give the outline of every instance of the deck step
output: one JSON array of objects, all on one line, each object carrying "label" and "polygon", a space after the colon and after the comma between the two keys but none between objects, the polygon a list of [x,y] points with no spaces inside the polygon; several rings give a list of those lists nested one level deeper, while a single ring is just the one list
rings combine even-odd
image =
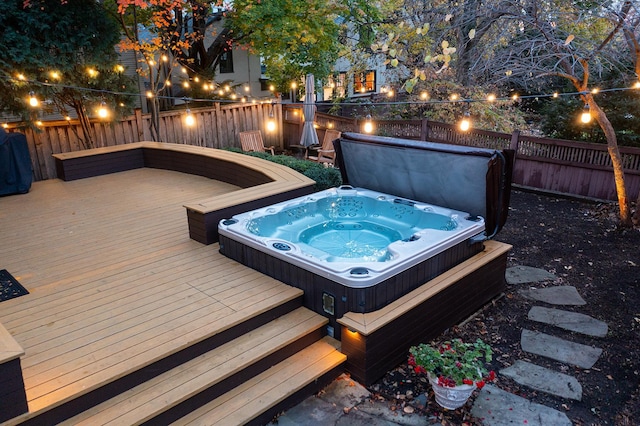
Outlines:
[{"label": "deck step", "polygon": [[62,423],[68,425],[140,424],[149,421],[167,423],[167,419],[176,419],[197,407],[221,395],[245,381],[259,374],[312,343],[322,338],[327,319],[305,308],[299,308],[282,316],[231,341],[180,365],[73,417]]},{"label": "deck step", "polygon": [[338,368],[346,361],[346,356],[338,350],[340,343],[331,337],[324,337],[323,339],[306,348],[255,377],[173,423],[176,426],[199,425],[227,425],[266,424],[279,412],[288,407],[285,405],[288,398],[295,398],[296,393]]}]

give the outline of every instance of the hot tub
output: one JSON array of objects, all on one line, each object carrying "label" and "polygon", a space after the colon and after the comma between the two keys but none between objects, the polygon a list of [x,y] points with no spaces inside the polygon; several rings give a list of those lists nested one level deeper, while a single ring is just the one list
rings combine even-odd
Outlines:
[{"label": "hot tub", "polygon": [[473,217],[468,213],[401,198],[367,189],[342,186],[242,214],[221,222],[219,232],[233,240],[349,288],[364,288],[377,285],[402,271],[407,269],[474,237],[478,237],[483,241],[484,221],[481,217]]},{"label": "hot tub", "polygon": [[512,157],[500,151],[347,133],[343,133],[342,137],[334,143],[344,186],[237,215],[219,222],[220,253],[283,282],[304,290],[303,305],[330,318],[329,334],[345,312],[372,313],[484,250],[484,240],[494,237],[506,220],[510,190]]}]

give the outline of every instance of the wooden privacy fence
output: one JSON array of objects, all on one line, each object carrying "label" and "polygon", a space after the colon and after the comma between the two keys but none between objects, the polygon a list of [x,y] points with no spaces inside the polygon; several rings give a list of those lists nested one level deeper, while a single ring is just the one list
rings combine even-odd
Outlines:
[{"label": "wooden privacy fence", "polygon": [[[606,200],[617,200],[610,157],[606,145],[520,135],[518,131],[509,134],[473,129],[465,133],[458,131],[455,125],[423,120],[375,120],[374,132],[379,135],[427,141],[500,149],[512,148],[516,151],[514,183],[543,190]],[[212,107],[191,109],[197,121],[194,127],[184,125],[184,111],[169,111],[160,113],[160,141],[215,148],[240,147],[239,132],[249,130],[262,130],[265,145],[283,149],[299,144],[303,122],[302,105],[238,104],[223,106],[218,103]],[[25,130],[31,156],[35,181],[57,177],[52,154],[83,150],[81,127],[76,121],[45,122],[36,130]],[[150,116],[137,111],[135,115],[113,122],[91,121],[91,129],[95,138],[95,148],[151,140],[149,129]],[[640,191],[640,148],[621,147],[628,196],[634,200]],[[318,113],[315,119],[321,141],[325,130],[331,128],[344,132],[361,132],[364,120]],[[272,113],[276,122],[283,124],[274,132],[267,132],[265,127]]]},{"label": "wooden privacy fence", "polygon": [[[617,200],[612,164],[606,145],[520,135],[519,130],[510,134],[474,129],[464,133],[459,131],[456,125],[431,121],[423,120],[375,120],[374,125],[374,133],[378,135],[434,142],[481,147],[493,149],[512,149],[516,151],[513,182],[519,185],[549,191],[604,200]],[[630,199],[635,200],[640,192],[640,148],[620,147],[625,174],[627,194]],[[299,143],[303,120],[300,106],[283,106],[284,147]],[[317,113],[315,119],[319,132],[331,127],[343,132],[362,132],[363,120]]]},{"label": "wooden privacy fence", "polygon": [[[218,103],[212,107],[190,109],[195,118],[195,125],[191,127],[185,125],[185,111],[168,111],[160,113],[160,141],[215,148],[240,147],[239,132],[249,130],[261,130],[266,144],[282,148],[282,126],[274,132],[265,131],[270,112],[274,114],[274,119],[278,122],[281,118],[281,109],[279,105],[263,104],[238,104],[222,106]],[[27,139],[33,168],[34,180],[43,180],[56,177],[55,163],[52,154],[71,152],[88,148],[81,142],[84,138],[80,124],[75,120],[67,121],[45,122],[36,129],[24,129]],[[151,116],[137,110],[135,115],[116,121],[91,120],[91,131],[94,137],[94,147],[104,147],[152,140],[149,126]]]}]

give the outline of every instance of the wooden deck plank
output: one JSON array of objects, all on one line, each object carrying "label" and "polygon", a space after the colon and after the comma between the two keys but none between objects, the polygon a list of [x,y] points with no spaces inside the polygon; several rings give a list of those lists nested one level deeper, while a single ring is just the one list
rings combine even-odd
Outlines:
[{"label": "wooden deck plank", "polygon": [[[166,354],[176,352],[192,343],[225,330],[284,301],[300,297],[301,290],[287,286],[220,255],[217,245],[206,246],[190,239],[183,205],[208,197],[234,192],[238,187],[198,176],[157,169],[138,169],[125,172],[66,182],[55,180],[35,182],[28,194],[0,198],[0,267],[8,269],[31,293],[27,295],[1,303],[0,321],[26,354],[21,358],[30,412],[61,404],[74,395],[87,393],[104,383],[121,377],[133,368],[150,364]],[[253,293],[244,300],[237,292],[248,287]]]}]

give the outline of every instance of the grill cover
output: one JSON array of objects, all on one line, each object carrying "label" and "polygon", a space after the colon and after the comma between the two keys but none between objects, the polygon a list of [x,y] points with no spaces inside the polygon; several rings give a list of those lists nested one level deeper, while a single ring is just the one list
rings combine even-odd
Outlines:
[{"label": "grill cover", "polygon": [[0,195],[6,195],[20,193],[27,193],[31,187],[32,179],[32,169],[30,156],[25,135],[20,133],[7,133],[4,129],[0,128]]},{"label": "grill cover", "polygon": [[502,227],[506,221],[509,203],[514,152],[510,150],[502,151],[462,146],[351,133],[343,133],[341,138],[334,142],[339,167],[345,184],[368,189],[467,212],[485,218],[487,238],[492,238]]}]

